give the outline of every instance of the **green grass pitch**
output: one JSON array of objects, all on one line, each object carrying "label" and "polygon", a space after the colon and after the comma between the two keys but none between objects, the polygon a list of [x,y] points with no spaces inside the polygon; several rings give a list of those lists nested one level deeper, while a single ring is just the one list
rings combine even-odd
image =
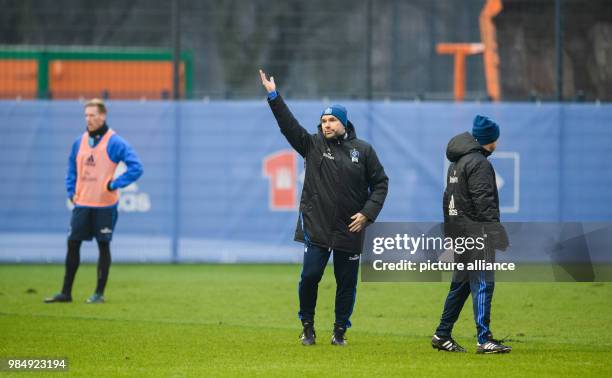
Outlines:
[{"label": "green grass pitch", "polygon": [[[332,266],[328,266],[320,286],[316,320],[317,346],[302,347],[297,340],[301,329],[297,316],[297,284],[301,267],[295,265],[117,265],[112,266],[106,295],[107,304],[91,305],[83,303],[95,286],[95,265],[82,265],[77,275],[72,304],[44,304],[41,299],[58,291],[63,275],[63,265],[0,265],[0,357],[69,357],[69,374],[77,376],[277,376],[493,376],[612,376],[612,344],[610,333],[612,322],[612,283],[497,283],[493,302],[492,329],[498,338],[508,336],[514,352],[506,355],[477,355],[471,302],[467,303],[454,332],[455,339],[468,349],[467,355],[433,351],[429,341],[438,320],[448,287],[447,283],[360,283],[346,349],[329,345],[333,320],[333,300],[335,285]],[[42,374],[21,372],[12,374],[18,377]],[[63,373],[47,373],[54,378]]]}]

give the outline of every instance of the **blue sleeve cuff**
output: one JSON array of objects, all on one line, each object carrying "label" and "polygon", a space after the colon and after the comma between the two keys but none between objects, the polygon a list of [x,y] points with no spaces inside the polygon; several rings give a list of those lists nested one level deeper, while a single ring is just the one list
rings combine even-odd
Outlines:
[{"label": "blue sleeve cuff", "polygon": [[269,101],[276,99],[274,98],[278,97],[278,92],[276,91],[272,91],[274,92],[269,92],[267,97]]}]

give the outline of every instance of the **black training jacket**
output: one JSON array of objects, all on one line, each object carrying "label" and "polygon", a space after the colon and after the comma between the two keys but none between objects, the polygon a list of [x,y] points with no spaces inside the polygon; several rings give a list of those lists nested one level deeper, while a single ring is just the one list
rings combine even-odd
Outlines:
[{"label": "black training jacket", "polygon": [[451,163],[447,171],[446,186],[443,198],[443,206],[445,229],[462,230],[467,231],[467,227],[476,223],[486,227],[484,231],[493,237],[491,245],[498,249],[505,249],[507,245],[507,235],[499,223],[500,219],[499,200],[494,169],[486,157],[491,154],[477,142],[468,131],[452,138],[447,145],[446,156]]},{"label": "black training jacket", "polygon": [[316,245],[320,247],[353,253],[362,253],[363,231],[356,233],[348,231],[348,225],[353,221],[349,218],[360,211],[373,223],[382,209],[388,190],[388,178],[372,146],[356,137],[354,126],[348,121],[345,137],[328,141],[323,135],[319,124],[317,134],[311,134],[299,124],[279,94],[275,99],[268,101],[282,133],[293,147],[305,160],[305,177],[300,204],[298,220],[294,240]]}]

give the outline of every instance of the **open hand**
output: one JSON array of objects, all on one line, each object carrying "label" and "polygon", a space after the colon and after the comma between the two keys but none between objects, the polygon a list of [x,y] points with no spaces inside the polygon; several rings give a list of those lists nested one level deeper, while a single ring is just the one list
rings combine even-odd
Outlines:
[{"label": "open hand", "polygon": [[349,231],[354,232],[360,232],[364,227],[368,221],[367,217],[360,213],[356,213],[355,215],[351,216],[351,218],[353,221],[349,226]]},{"label": "open hand", "polygon": [[276,91],[276,85],[274,81],[274,77],[272,75],[269,80],[266,78],[266,74],[260,69],[259,71],[262,84],[265,88],[268,93],[270,93]]}]

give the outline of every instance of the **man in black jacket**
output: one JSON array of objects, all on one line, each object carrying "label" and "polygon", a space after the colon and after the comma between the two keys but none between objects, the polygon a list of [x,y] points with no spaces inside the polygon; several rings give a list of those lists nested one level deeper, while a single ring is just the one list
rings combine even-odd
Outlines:
[{"label": "man in black jacket", "polygon": [[[493,263],[495,249],[505,250],[508,245],[508,239],[500,223],[499,200],[494,169],[487,158],[495,150],[499,132],[499,126],[487,117],[475,116],[472,133],[465,132],[454,137],[448,143],[446,155],[450,163],[447,175],[447,184],[443,199],[443,206],[446,236],[454,237],[471,236],[486,236],[487,242],[482,250],[473,249],[454,258],[464,262],[473,262],[477,259],[483,259]],[[451,331],[467,298],[471,292],[478,339],[477,353],[510,353],[511,348],[494,339],[489,327],[491,306],[494,284],[492,271],[479,271],[461,272],[455,271],[440,323],[432,339],[432,347],[439,350],[454,352],[465,352],[465,349],[452,339]]]},{"label": "man in black jacket", "polygon": [[384,203],[388,188],[388,178],[371,145],[357,138],[354,127],[347,117],[347,110],[338,104],[324,109],[317,134],[311,134],[298,123],[277,91],[273,76],[268,80],[264,72],[260,70],[261,81],[268,93],[268,101],[282,133],[291,145],[305,160],[305,177],[300,204],[295,240],[304,243],[304,260],[299,289],[300,310],[298,314],[303,326],[301,340],[303,345],[315,344],[314,318],[318,286],[332,251],[336,283],[335,318],[332,345],[345,345],[345,331],[351,326],[350,319],[355,301],[360,255],[362,251],[363,231],[367,224],[375,221]]}]

